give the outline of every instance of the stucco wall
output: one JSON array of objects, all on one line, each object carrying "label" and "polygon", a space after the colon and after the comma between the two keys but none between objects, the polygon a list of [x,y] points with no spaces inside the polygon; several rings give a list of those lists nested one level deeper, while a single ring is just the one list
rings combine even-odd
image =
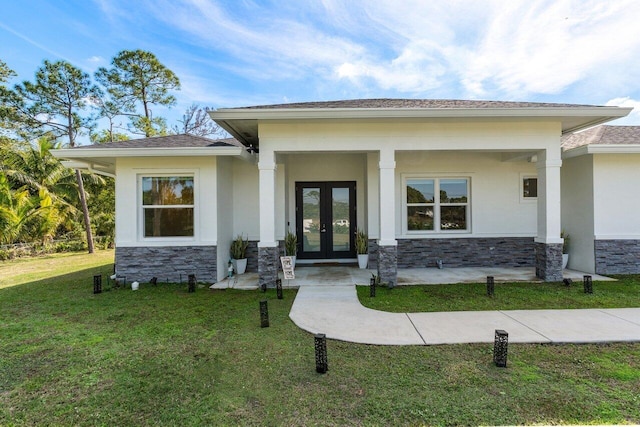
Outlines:
[{"label": "stucco wall", "polygon": [[226,276],[227,272],[229,257],[229,250],[231,241],[235,236],[233,235],[234,217],[234,195],[232,182],[233,178],[233,159],[224,157],[217,158],[217,192],[218,196],[217,207],[218,216],[217,229],[217,281],[221,280]]},{"label": "stucco wall", "polygon": [[235,159],[233,161],[233,170],[232,185],[234,197],[230,201],[221,200],[220,203],[228,203],[233,205],[233,221],[232,228],[234,237],[240,234],[252,240],[259,240],[259,200],[258,167],[254,164]]},{"label": "stucco wall", "polygon": [[583,156],[565,159],[562,166],[561,173],[562,208],[562,228],[570,236],[569,243],[569,261],[568,268],[591,273],[595,273],[594,245],[594,213],[593,209],[594,193],[593,156]]},{"label": "stucco wall", "polygon": [[640,184],[640,154],[598,154],[593,156],[594,168],[594,226],[596,240],[635,239],[640,239],[640,222],[639,218],[640,208],[639,188]]},{"label": "stucco wall", "polygon": [[268,151],[284,152],[325,151],[376,151],[390,146],[399,151],[412,151],[421,147],[432,150],[493,150],[550,149],[559,151],[561,129],[559,122],[537,120],[523,121],[513,120],[483,120],[468,118],[459,120],[417,119],[400,119],[349,121],[332,120],[324,121],[284,121],[260,123],[259,132],[261,153]]}]

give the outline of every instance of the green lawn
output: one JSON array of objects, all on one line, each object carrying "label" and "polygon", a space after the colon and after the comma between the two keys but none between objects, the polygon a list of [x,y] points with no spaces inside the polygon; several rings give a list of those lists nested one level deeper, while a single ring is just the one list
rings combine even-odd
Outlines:
[{"label": "green lawn", "polygon": [[[185,286],[161,284],[154,288],[142,283],[140,291],[114,290],[93,296],[92,275],[110,272],[110,253],[103,253],[89,260],[105,259],[89,267],[81,262],[87,254],[58,258],[55,275],[13,286],[11,280],[21,281],[22,274],[15,273],[12,280],[3,275],[0,303],[0,425],[372,425],[577,424],[640,423],[640,344],[584,345],[509,345],[509,368],[493,367],[491,345],[384,347],[328,341],[329,373],[316,374],[312,336],[295,327],[287,316],[296,291],[284,291],[284,300],[277,300],[273,291],[267,292],[271,327],[260,329],[259,302],[266,295],[258,291],[210,291],[204,287],[189,295]],[[20,260],[24,272],[31,262]]]},{"label": "green lawn", "polygon": [[617,281],[593,282],[593,294],[585,294],[582,281],[575,282],[568,287],[560,283],[496,283],[493,297],[487,297],[486,284],[458,284],[442,285],[398,286],[391,289],[384,287],[378,287],[374,298],[370,297],[370,286],[358,286],[358,295],[362,304],[370,308],[394,312],[478,311],[489,310],[550,309],[640,307],[640,276],[623,276]]}]

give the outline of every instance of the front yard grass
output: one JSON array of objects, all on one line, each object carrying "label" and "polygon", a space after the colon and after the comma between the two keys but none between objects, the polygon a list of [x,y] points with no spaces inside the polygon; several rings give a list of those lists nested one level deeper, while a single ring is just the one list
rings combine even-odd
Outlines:
[{"label": "front yard grass", "polygon": [[[0,293],[0,425],[183,425],[406,425],[575,424],[640,423],[640,344],[582,345],[509,345],[509,365],[505,370],[492,365],[492,345],[410,346],[374,346],[328,341],[329,373],[316,374],[312,335],[297,328],[287,317],[296,291],[284,290],[284,300],[277,300],[274,291],[212,291],[204,287],[190,294],[184,285],[159,284],[156,288],[144,283],[137,293],[123,288],[93,295],[92,275],[111,271],[107,262],[86,269],[72,256],[64,258],[64,273],[18,285],[6,284]],[[269,300],[270,328],[260,328],[259,300]],[[593,284],[597,296],[601,285]]]},{"label": "front yard grass", "polygon": [[593,282],[593,294],[585,294],[582,281],[577,281],[568,287],[561,283],[495,283],[494,297],[487,297],[486,284],[457,284],[437,285],[397,286],[391,289],[384,287],[376,287],[376,297],[371,298],[369,286],[358,286],[358,296],[362,304],[370,308],[393,312],[481,311],[490,310],[615,308],[632,307],[640,307],[640,276],[620,276],[618,281]]}]

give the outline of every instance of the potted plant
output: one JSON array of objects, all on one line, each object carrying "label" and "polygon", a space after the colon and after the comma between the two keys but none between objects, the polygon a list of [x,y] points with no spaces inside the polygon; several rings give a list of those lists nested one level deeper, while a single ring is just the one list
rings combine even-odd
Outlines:
[{"label": "potted plant", "polygon": [[359,268],[363,269],[367,268],[368,260],[368,237],[367,233],[362,230],[358,229],[356,233],[356,239],[355,244],[357,255]]},{"label": "potted plant", "polygon": [[561,231],[561,238],[563,238],[564,239],[562,251],[562,269],[564,270],[567,266],[569,258],[568,250],[570,238],[569,233],[568,235],[565,231]]},{"label": "potted plant", "polygon": [[284,241],[285,251],[285,256],[292,256],[292,263],[295,268],[297,249],[297,237],[293,232],[287,231]]},{"label": "potted plant", "polygon": [[230,254],[234,262],[235,269],[237,274],[241,274],[245,273],[246,269],[247,262],[246,255],[246,250],[248,246],[248,239],[246,240],[243,239],[242,235],[238,235],[235,240],[232,241],[230,249]]}]

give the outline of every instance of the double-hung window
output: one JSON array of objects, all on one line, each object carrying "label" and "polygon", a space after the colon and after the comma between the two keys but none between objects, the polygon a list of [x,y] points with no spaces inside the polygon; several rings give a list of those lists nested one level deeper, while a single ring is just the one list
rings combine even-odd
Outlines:
[{"label": "double-hung window", "polygon": [[141,180],[142,194],[142,210],[143,234],[144,238],[167,237],[194,237],[194,176],[142,176]]},{"label": "double-hung window", "polygon": [[405,182],[406,204],[406,229],[410,234],[425,232],[469,231],[469,178],[407,178]]}]

